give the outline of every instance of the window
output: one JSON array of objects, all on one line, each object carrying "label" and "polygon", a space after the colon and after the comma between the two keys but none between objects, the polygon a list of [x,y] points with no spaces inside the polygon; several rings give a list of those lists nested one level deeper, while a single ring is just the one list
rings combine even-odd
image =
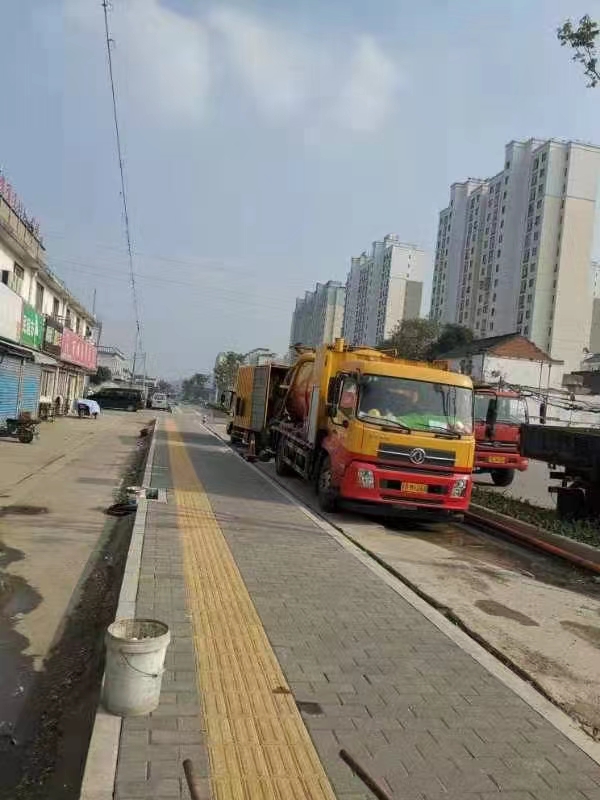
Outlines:
[{"label": "window", "polygon": [[349,376],[345,376],[342,382],[338,407],[337,423],[340,424],[343,422],[339,419],[339,415],[346,417],[352,416],[355,410],[358,391],[358,387],[355,378]]},{"label": "window", "polygon": [[541,154],[541,159],[542,163],[546,161],[547,155],[546,151]]},{"label": "window", "polygon": [[75,332],[78,334],[82,333],[81,332],[81,320],[79,317],[76,319],[75,326]]},{"label": "window", "polygon": [[35,307],[38,312],[42,312],[43,308],[44,294],[44,287],[38,282],[36,282],[36,288]]},{"label": "window", "polygon": [[536,208],[539,209],[540,209],[543,203],[543,200],[541,199],[539,199],[536,204]]},{"label": "window", "polygon": [[498,279],[494,280],[494,286],[497,286],[498,284]]},{"label": "window", "polygon": [[72,327],[71,313],[70,309],[67,309],[65,315],[65,324],[67,328],[71,329]]},{"label": "window", "polygon": [[52,315],[54,318],[58,318],[59,314],[60,307],[59,300],[56,298],[53,299],[53,304]]},{"label": "window", "polygon": [[14,277],[15,283],[15,291],[21,295],[21,291],[24,278],[24,269],[18,264],[14,261],[13,270]]}]

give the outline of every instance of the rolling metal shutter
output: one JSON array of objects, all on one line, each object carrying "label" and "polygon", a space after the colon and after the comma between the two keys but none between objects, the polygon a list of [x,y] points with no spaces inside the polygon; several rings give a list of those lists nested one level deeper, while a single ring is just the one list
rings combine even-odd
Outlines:
[{"label": "rolling metal shutter", "polygon": [[15,358],[7,354],[0,355],[0,420],[16,417],[18,404],[20,375],[22,360],[19,358]]},{"label": "rolling metal shutter", "polygon": [[20,386],[19,399],[19,411],[27,411],[37,416],[39,401],[41,374],[41,365],[27,361],[23,363]]}]

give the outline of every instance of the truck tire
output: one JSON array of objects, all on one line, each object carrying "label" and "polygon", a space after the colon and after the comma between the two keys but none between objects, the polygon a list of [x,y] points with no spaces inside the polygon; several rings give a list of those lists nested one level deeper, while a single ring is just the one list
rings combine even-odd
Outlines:
[{"label": "truck tire", "polygon": [[278,439],[275,457],[275,470],[277,475],[281,477],[291,477],[295,474],[293,470],[283,459],[284,440],[282,436]]},{"label": "truck tire", "polygon": [[491,477],[494,484],[499,487],[506,487],[510,485],[513,481],[515,473],[514,469],[496,469],[491,471]]},{"label": "truck tire", "polygon": [[336,511],[338,502],[337,493],[335,489],[332,485],[332,473],[331,462],[328,456],[324,456],[321,462],[317,478],[317,496],[320,509],[325,512],[331,513]]}]

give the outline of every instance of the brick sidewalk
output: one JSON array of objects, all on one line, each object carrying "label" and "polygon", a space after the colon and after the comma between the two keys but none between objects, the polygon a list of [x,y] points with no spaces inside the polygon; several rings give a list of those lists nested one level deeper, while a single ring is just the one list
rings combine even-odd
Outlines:
[{"label": "brick sidewalk", "polygon": [[[312,712],[303,717],[334,789],[340,800],[368,800],[372,797],[339,758],[339,750],[345,747],[396,800],[493,800],[600,800],[600,767],[536,711],[437,628],[373,572],[210,435],[197,432],[186,435],[188,451],[297,703]],[[192,632],[184,590],[181,547],[172,505],[151,508],[143,559],[138,615],[152,614],[170,624],[174,633],[160,709],[146,719],[126,721],[120,751],[116,798],[124,800],[148,796],[156,799],[186,797],[180,761],[190,754],[203,776],[208,776],[207,742],[202,719],[192,649]],[[164,442],[158,449],[157,477],[169,484]],[[178,425],[195,430],[187,416]]]}]

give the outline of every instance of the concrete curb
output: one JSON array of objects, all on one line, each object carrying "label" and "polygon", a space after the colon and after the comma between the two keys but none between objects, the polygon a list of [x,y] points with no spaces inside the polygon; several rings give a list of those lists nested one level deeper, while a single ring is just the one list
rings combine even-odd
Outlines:
[{"label": "concrete curb", "polygon": [[465,523],[488,525],[492,528],[496,528],[504,535],[531,547],[550,552],[572,563],[600,574],[600,549],[593,546],[565,536],[547,531],[543,529],[472,502],[469,509],[465,514]]},{"label": "concrete curb", "polygon": [[[110,714],[99,704],[96,714],[84,771],[80,800],[113,800],[120,738],[121,734],[122,718]],[[137,507],[130,545],[128,552],[118,604],[116,618],[127,618],[135,616],[135,611],[148,505],[149,500],[139,499]],[[159,426],[158,419],[154,427],[143,479],[143,486],[150,486],[156,443],[156,435]]]}]

